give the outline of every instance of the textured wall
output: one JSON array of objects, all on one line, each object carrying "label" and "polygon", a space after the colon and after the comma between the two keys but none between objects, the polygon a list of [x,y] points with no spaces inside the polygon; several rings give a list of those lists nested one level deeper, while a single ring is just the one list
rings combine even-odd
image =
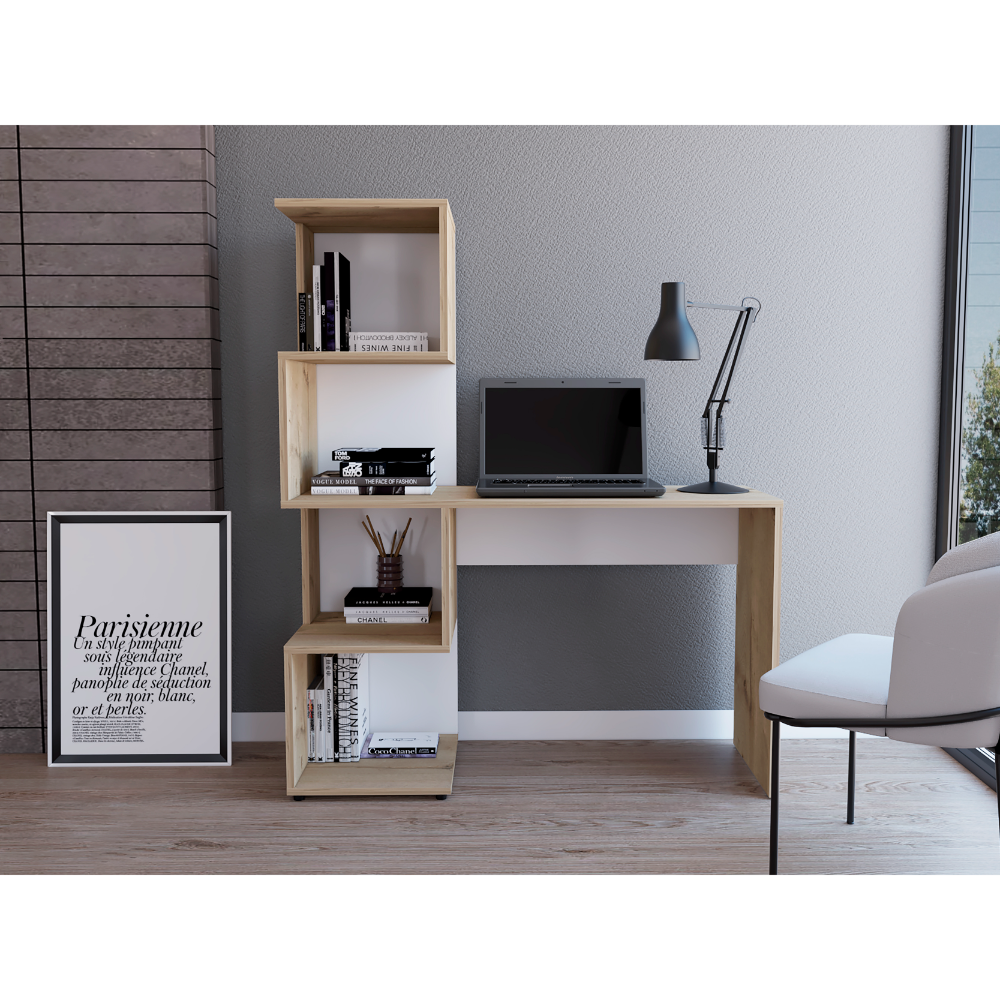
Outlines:
[{"label": "textured wall", "polygon": [[45,638],[46,513],[50,510],[195,510],[221,507],[221,423],[218,407],[218,343],[213,134],[211,126],[0,126],[0,645],[0,751],[25,752],[43,750]]},{"label": "textured wall", "polygon": [[[694,299],[731,302],[756,294],[764,305],[735,385],[721,476],[785,498],[781,658],[849,630],[891,634],[898,605],[921,584],[932,562],[947,176],[947,128],[218,127],[219,217],[227,499],[235,514],[234,708],[271,712],[281,707],[280,647],[299,622],[298,513],[278,510],[275,350],[293,348],[293,228],[272,206],[273,197],[448,197],[457,228],[459,482],[473,483],[477,472],[477,380],[486,376],[642,376],[648,380],[650,471],[665,484],[705,479],[697,420],[730,329],[728,314],[691,311],[702,345],[702,364],[643,363],[643,342],[656,317],[660,281],[684,279]],[[731,567],[467,568],[460,570],[460,707],[465,710],[719,708],[731,707],[734,571]]]}]

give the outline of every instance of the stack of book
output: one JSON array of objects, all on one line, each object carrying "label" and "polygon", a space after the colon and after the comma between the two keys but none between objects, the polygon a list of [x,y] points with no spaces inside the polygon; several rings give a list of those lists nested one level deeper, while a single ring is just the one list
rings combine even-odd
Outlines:
[{"label": "stack of book", "polygon": [[389,353],[428,352],[428,333],[365,333],[352,331],[349,336],[349,350],[366,352]]},{"label": "stack of book", "polygon": [[333,451],[334,467],[311,478],[311,494],[316,495],[430,495],[436,490],[435,448],[338,448]]},{"label": "stack of book", "polygon": [[312,681],[307,690],[308,762],[348,762],[360,760],[362,750],[369,736],[369,683],[367,654],[357,655],[328,654],[321,657],[322,667],[320,675]]},{"label": "stack of book", "polygon": [[400,587],[393,593],[383,594],[373,587],[354,587],[344,598],[344,610],[346,622],[352,624],[422,624],[430,621],[432,598],[432,587]]},{"label": "stack of book", "polygon": [[351,325],[351,301],[350,262],[341,252],[326,252],[323,256],[323,264],[313,264],[311,291],[298,294],[298,346],[300,351],[353,351],[387,353],[428,352],[428,336],[427,332],[371,333],[353,331]]}]

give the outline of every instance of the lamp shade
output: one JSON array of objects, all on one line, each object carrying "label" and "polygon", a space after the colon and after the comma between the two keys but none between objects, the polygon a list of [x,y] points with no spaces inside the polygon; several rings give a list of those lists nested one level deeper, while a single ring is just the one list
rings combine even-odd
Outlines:
[{"label": "lamp shade", "polygon": [[686,312],[685,282],[666,282],[661,284],[661,306],[659,316],[646,342],[645,360],[700,360],[700,349],[698,339],[688,320]]}]

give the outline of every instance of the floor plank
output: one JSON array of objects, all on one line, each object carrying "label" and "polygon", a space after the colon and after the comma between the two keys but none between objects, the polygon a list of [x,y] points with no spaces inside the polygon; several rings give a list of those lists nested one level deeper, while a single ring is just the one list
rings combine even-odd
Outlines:
[{"label": "floor plank", "polygon": [[[284,795],[284,745],[238,743],[232,768],[47,768],[39,755],[0,756],[0,873],[19,873],[757,873],[766,873],[769,803],[732,745],[723,741],[528,741],[460,743],[453,793],[445,802],[429,798],[315,798],[296,803]],[[1000,873],[996,795],[943,751],[884,740],[859,740],[856,824],[844,824],[847,759],[846,740],[783,740],[780,872],[787,873]]]}]

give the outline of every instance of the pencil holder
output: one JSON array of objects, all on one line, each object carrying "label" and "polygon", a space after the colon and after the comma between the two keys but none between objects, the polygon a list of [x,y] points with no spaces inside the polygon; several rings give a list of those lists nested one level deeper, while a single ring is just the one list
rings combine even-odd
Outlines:
[{"label": "pencil holder", "polygon": [[402,586],[402,555],[378,555],[377,560],[377,588],[380,593],[393,593]]}]

